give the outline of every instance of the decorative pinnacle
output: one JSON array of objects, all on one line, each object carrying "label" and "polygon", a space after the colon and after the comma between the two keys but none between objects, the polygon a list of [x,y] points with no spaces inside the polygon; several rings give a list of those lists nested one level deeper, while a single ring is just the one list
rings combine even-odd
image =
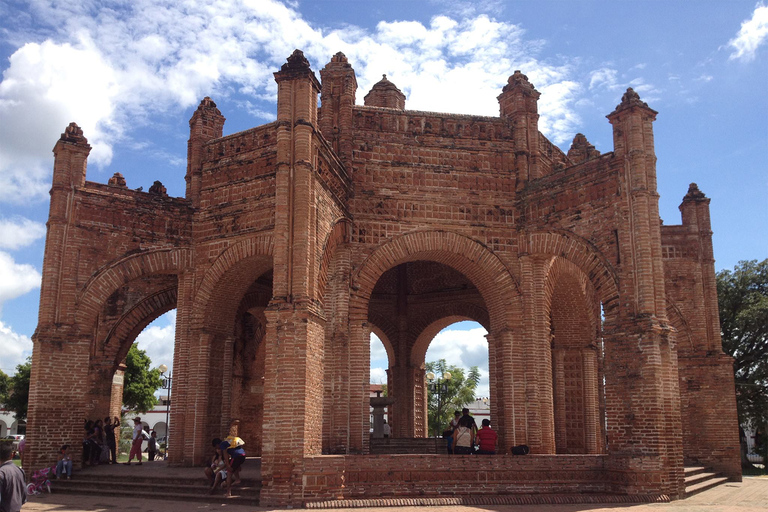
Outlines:
[{"label": "decorative pinnacle", "polygon": [[75,122],[71,122],[66,128],[64,133],[61,134],[60,140],[65,142],[88,145],[87,139],[83,136],[83,131]]},{"label": "decorative pinnacle", "polygon": [[686,200],[690,200],[705,199],[706,197],[704,193],[700,191],[696,183],[691,183],[687,193],[684,197],[684,201]]},{"label": "decorative pinnacle", "polygon": [[281,67],[281,71],[291,71],[310,70],[310,66],[308,61],[301,50],[296,49],[287,60],[287,62]]},{"label": "decorative pinnacle", "polygon": [[332,57],[331,62],[340,62],[344,63],[348,62],[348,60],[345,55],[345,54],[341,52],[338,52]]},{"label": "decorative pinnacle", "polygon": [[617,106],[615,110],[618,111],[624,110],[630,108],[634,106],[638,106],[650,109],[647,103],[642,101],[638,93],[634,91],[634,89],[630,87],[622,96],[621,103]]},{"label": "decorative pinnacle", "polygon": [[506,92],[514,88],[518,88],[530,93],[537,92],[535,88],[528,79],[527,75],[523,74],[520,70],[515,70],[513,74],[508,79],[508,83],[503,88],[502,92]]}]

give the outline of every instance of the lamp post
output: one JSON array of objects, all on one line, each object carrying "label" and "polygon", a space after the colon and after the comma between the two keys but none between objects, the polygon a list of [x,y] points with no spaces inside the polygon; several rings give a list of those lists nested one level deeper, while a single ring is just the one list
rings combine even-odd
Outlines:
[{"label": "lamp post", "polygon": [[450,372],[443,372],[442,378],[437,378],[433,372],[429,372],[426,376],[430,392],[437,395],[437,417],[438,423],[436,426],[435,436],[440,436],[440,427],[439,422],[442,417],[443,399],[448,392],[448,382],[452,376]]},{"label": "lamp post", "polygon": [[162,388],[167,390],[166,407],[166,431],[165,442],[164,459],[167,459],[168,455],[169,439],[170,435],[169,420],[169,414],[171,394],[172,376],[170,372],[166,377],[165,373],[168,371],[168,367],[163,363],[159,368],[163,380],[162,384]]}]

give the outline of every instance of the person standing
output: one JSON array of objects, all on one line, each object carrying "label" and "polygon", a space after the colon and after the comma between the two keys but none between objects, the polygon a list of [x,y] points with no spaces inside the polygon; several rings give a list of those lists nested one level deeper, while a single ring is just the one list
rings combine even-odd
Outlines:
[{"label": "person standing", "polygon": [[11,443],[0,443],[0,512],[20,512],[22,506],[26,501],[26,493],[25,489],[26,481],[26,477],[24,471],[16,466],[13,462],[14,451]]},{"label": "person standing", "polygon": [[453,437],[454,441],[454,454],[472,454],[474,451],[475,436],[477,432],[477,427],[474,418],[469,415],[469,408],[463,408],[462,412],[462,416],[459,420],[457,428],[454,431]]},{"label": "person standing", "polygon": [[496,444],[498,436],[496,432],[490,428],[490,419],[483,419],[482,424],[482,428],[477,432],[476,436],[479,446],[478,454],[493,455],[496,453]]},{"label": "person standing", "polygon": [[125,464],[130,465],[131,461],[135,455],[138,461],[138,465],[142,465],[142,445],[144,437],[143,436],[143,429],[140,416],[133,419],[134,425],[132,436],[132,444],[128,460]]},{"label": "person standing", "polygon": [[[444,432],[444,435],[447,441],[447,450],[449,454],[453,454],[454,452],[453,448],[454,436],[455,431],[458,426],[459,420],[461,417],[461,412],[457,410],[454,414],[454,418],[450,421],[449,425],[449,429]],[[448,432],[449,430],[452,434],[445,436]]]},{"label": "person standing", "polygon": [[[111,460],[111,464],[117,464],[116,449],[116,444],[115,429],[119,432],[120,424],[119,418],[115,417],[113,424],[108,416],[105,419],[104,426],[105,442],[110,454]],[[110,464],[110,461],[106,462]]]},{"label": "person standing", "polygon": [[148,461],[154,461],[157,453],[157,433],[153,430],[150,437],[148,444]]},{"label": "person standing", "polygon": [[382,430],[384,439],[385,438],[389,438],[391,433],[391,430],[390,426],[387,422],[387,420],[384,420]]}]

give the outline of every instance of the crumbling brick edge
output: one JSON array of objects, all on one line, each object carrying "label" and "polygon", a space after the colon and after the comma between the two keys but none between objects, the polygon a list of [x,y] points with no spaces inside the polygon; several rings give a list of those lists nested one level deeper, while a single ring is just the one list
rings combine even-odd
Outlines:
[{"label": "crumbling brick edge", "polygon": [[663,494],[655,495],[608,495],[604,494],[592,495],[562,495],[529,494],[525,495],[477,496],[433,497],[367,499],[333,500],[305,503],[305,509],[358,508],[417,506],[483,505],[529,505],[611,503],[667,503],[671,501],[668,495]]}]

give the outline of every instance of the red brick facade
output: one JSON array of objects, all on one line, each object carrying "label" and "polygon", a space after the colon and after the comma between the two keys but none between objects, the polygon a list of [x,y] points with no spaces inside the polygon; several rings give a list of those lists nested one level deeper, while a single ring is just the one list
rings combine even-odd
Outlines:
[{"label": "red brick facade", "polygon": [[[59,444],[80,440],[80,418],[110,415],[120,390],[113,377],[134,339],[148,323],[172,308],[177,308],[174,372],[170,461],[176,464],[198,464],[206,457],[210,438],[225,432],[231,419],[237,418],[250,455],[262,455],[262,504],[275,505],[365,496],[582,491],[681,496],[684,461],[710,465],[734,479],[740,478],[737,425],[731,360],[721,351],[708,201],[693,184],[682,203],[682,226],[660,226],[652,123],[657,115],[630,88],[608,118],[614,133],[614,151],[602,155],[579,133],[567,156],[538,132],[537,90],[516,70],[499,96],[500,117],[480,117],[405,110],[405,96],[386,77],[356,106],[356,74],[342,53],[321,69],[322,86],[298,50],[275,76],[279,88],[276,122],[223,137],[224,116],[207,97],[190,120],[186,198],[169,198],[159,182],[147,192],[130,191],[118,174],[106,186],[86,181],[87,140],[73,122],[56,145],[38,330],[35,334],[28,433],[33,463],[48,461]],[[500,455],[474,462],[470,478],[456,483],[446,477],[452,460],[439,455],[413,457],[369,455],[369,334],[378,333],[388,352],[393,438],[426,436],[425,352],[434,334],[462,318],[477,321],[488,330],[492,414],[502,453],[519,444],[530,445],[533,456],[523,459]],[[72,375],[66,384],[46,378],[54,373]]]}]

